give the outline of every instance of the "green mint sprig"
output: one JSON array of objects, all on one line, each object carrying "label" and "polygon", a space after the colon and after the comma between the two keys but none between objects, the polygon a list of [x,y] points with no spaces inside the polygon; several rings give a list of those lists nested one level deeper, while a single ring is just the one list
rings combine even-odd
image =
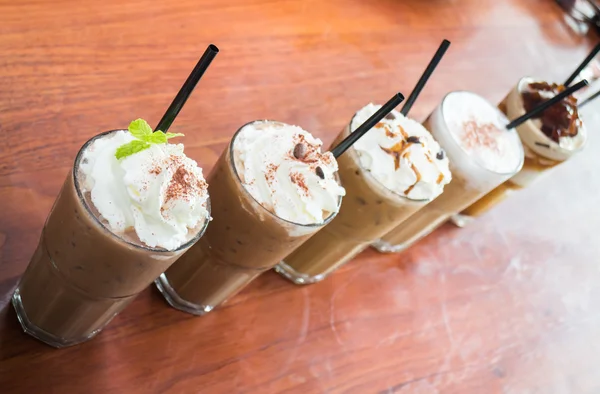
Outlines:
[{"label": "green mint sprig", "polygon": [[142,151],[149,148],[153,144],[167,143],[169,139],[176,137],[184,136],[184,134],[178,133],[165,133],[159,130],[153,132],[149,124],[144,119],[138,119],[131,122],[128,128],[131,135],[137,139],[118,147],[115,154],[117,159],[121,159]]}]

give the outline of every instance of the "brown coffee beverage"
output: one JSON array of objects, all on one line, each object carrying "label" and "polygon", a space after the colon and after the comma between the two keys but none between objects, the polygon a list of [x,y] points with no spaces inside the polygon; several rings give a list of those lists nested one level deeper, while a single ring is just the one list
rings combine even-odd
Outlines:
[{"label": "brown coffee beverage", "polygon": [[[156,285],[170,304],[176,308],[199,316],[208,312],[234,295],[261,273],[271,268],[291,251],[300,245],[331,221],[338,209],[343,191],[338,185],[335,175],[337,167],[332,154],[320,154],[321,143],[301,128],[272,121],[256,121],[246,125],[239,130],[219,159],[208,178],[214,220],[204,237],[156,281]],[[322,199],[328,200],[327,204],[316,204]],[[309,212],[307,206],[318,207]]]},{"label": "brown coffee beverage", "polygon": [[[24,330],[38,339],[56,347],[69,346],[89,339],[99,332],[117,314],[174,262],[182,253],[200,238],[208,223],[206,219],[208,204],[205,185],[194,191],[204,193],[205,214],[194,227],[181,233],[184,238],[173,244],[171,238],[165,240],[175,246],[172,251],[158,245],[149,246],[139,238],[146,235],[130,227],[125,227],[125,231],[117,231],[99,212],[99,208],[109,217],[112,212],[104,210],[101,203],[95,204],[92,194],[105,198],[104,202],[119,205],[111,196],[96,188],[102,186],[103,179],[96,178],[94,188],[88,189],[90,178],[93,178],[93,166],[89,161],[98,155],[96,163],[100,166],[114,154],[118,142],[129,140],[127,131],[121,130],[102,134],[88,141],[81,149],[44,226],[39,244],[30,263],[13,296],[13,303]],[[186,180],[176,180],[178,171],[187,171],[189,163],[182,153],[176,159],[166,158],[167,162],[148,161],[150,170],[162,174],[164,182],[168,182],[178,188],[190,187],[189,182],[205,182],[188,173]],[[147,158],[147,154],[160,152],[162,148],[157,147],[133,159],[113,162],[115,166],[141,163]],[[107,169],[102,173],[109,174],[113,185],[121,184],[125,188],[119,173]],[[170,207],[167,202],[163,207],[163,214],[171,213]],[[176,169],[168,168],[175,163],[179,163]],[[188,193],[183,198],[191,198],[192,194]],[[112,146],[114,150],[105,154]]]},{"label": "brown coffee beverage", "polygon": [[459,91],[449,93],[428,118],[425,124],[444,149],[449,158],[453,178],[441,196],[383,237],[372,246],[382,252],[398,252],[405,249],[437,228],[455,214],[515,174],[523,166],[523,148],[516,132],[505,128],[509,120],[498,109],[483,98],[471,92]]},{"label": "brown coffee beverage", "polygon": [[[298,284],[314,283],[321,280],[369,246],[374,241],[387,233],[439,195],[451,177],[448,167],[448,161],[437,143],[423,126],[405,117],[396,111],[392,111],[389,115],[368,132],[338,159],[340,177],[347,193],[337,217],[325,228],[289,255],[276,268],[277,272]],[[370,104],[358,112],[334,142],[334,146],[344,139],[366,119],[378,110],[378,106]]]}]

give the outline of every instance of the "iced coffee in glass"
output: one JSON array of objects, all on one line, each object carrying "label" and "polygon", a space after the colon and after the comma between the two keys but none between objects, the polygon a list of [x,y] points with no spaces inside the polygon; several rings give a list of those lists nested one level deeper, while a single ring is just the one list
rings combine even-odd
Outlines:
[{"label": "iced coffee in glass", "polygon": [[[447,158],[438,144],[421,124],[405,117],[396,111],[392,111],[342,155],[338,159],[340,177],[347,193],[339,213],[330,224],[284,259],[276,268],[279,273],[297,284],[314,283],[322,279],[366,248],[374,241],[395,227],[412,214],[440,195],[451,178]],[[335,141],[334,146],[355,130],[382,106],[370,104],[357,112]]]},{"label": "iced coffee in glass", "polygon": [[508,120],[504,114],[486,100],[474,93],[463,91],[456,91],[446,95],[442,102],[433,112],[424,123],[443,148],[449,160],[453,178],[441,196],[384,236],[372,246],[382,252],[397,252],[405,249],[434,230],[456,213],[462,210],[511,177],[520,170],[523,164],[523,147],[515,130],[506,130]]},{"label": "iced coffee in glass", "polygon": [[206,313],[230,298],[260,274],[270,269],[289,253],[320,230],[333,219],[339,209],[344,190],[339,184],[337,176],[338,164],[330,152],[321,153],[322,142],[300,127],[274,121],[256,121],[243,126],[234,136],[228,147],[222,154],[208,178],[214,220],[203,238],[157,280],[156,285],[170,305],[180,310],[198,315]]},{"label": "iced coffee in glass", "polygon": [[[91,338],[201,237],[209,221],[209,200],[206,183],[196,162],[185,156],[182,144],[150,143],[142,150],[138,148],[144,143],[133,135],[140,135],[137,127],[129,130],[119,130],[103,133],[89,140],[80,150],[44,226],[39,244],[13,296],[12,301],[23,328],[27,333],[48,344],[57,347],[73,345]],[[150,127],[146,125],[145,132],[152,134]]]},{"label": "iced coffee in glass", "polygon": [[[576,97],[570,96],[549,108],[540,115],[525,122],[516,128],[524,147],[525,159],[523,167],[518,173],[457,215],[453,216],[453,222],[460,226],[464,226],[478,216],[486,212],[504,199],[512,192],[528,186],[541,176],[553,168],[569,159],[582,150],[587,142],[587,131],[583,122],[579,116]],[[562,91],[564,87],[559,85],[542,82],[527,77],[521,79],[499,106],[509,119],[514,119],[524,114]]]}]

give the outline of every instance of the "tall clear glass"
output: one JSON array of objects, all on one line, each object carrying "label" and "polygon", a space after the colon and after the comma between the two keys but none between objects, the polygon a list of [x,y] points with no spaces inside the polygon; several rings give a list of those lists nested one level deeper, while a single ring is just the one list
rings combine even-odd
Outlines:
[{"label": "tall clear glass", "polygon": [[[424,122],[425,126],[444,149],[449,159],[452,176],[452,180],[445,188],[443,193],[431,203],[373,244],[374,248],[381,252],[400,252],[430,233],[454,215],[511,177],[520,170],[523,164],[523,148],[515,132],[510,130],[505,131],[509,133],[515,133],[512,148],[517,150],[521,160],[516,163],[514,168],[506,172],[499,172],[493,171],[483,166],[456,141],[457,136],[453,133],[448,125],[446,103],[450,100],[459,100],[458,95],[474,95],[479,101],[484,99],[470,92],[451,92],[445,96],[441,103]],[[500,118],[506,125],[509,121],[500,111],[496,109]],[[491,109],[496,107],[488,103]]]},{"label": "tall clear glass", "polygon": [[[452,220],[455,224],[461,227],[466,225],[477,217],[487,212],[514,192],[529,186],[541,177],[549,173],[551,169],[568,160],[585,148],[587,141],[587,131],[583,123],[579,131],[582,135],[582,144],[574,149],[566,149],[555,142],[543,133],[538,124],[533,120],[528,120],[516,128],[524,147],[525,157],[524,165],[519,172],[456,215],[453,215]],[[529,77],[523,77],[500,104],[499,109],[506,114],[509,119],[514,119],[524,114],[525,110],[522,95],[528,84],[536,80]]]},{"label": "tall clear glass", "polygon": [[[337,216],[329,225],[294,251],[276,266],[276,271],[297,284],[313,283],[321,280],[369,246],[372,242],[385,234],[428,203],[430,200],[413,200],[389,190],[382,184],[363,166],[355,149],[352,147],[338,158],[339,174],[346,191],[346,196]],[[351,121],[338,136],[333,146],[350,134]]]},{"label": "tall clear glass", "polygon": [[112,232],[100,218],[88,197],[82,193],[81,178],[79,167],[84,152],[93,141],[119,131],[115,130],[101,134],[86,142],[79,152],[44,226],[37,248],[13,296],[12,301],[24,331],[38,339],[54,347],[65,347],[88,340],[99,332],[144,289],[150,284],[202,236],[208,224],[207,219],[195,229],[189,241],[174,251],[148,247],[132,241]]},{"label": "tall clear glass", "polygon": [[[284,257],[320,230],[334,218],[336,214],[332,214],[321,224],[298,224],[280,218],[257,202],[241,183],[234,161],[233,147],[242,127],[235,134],[227,149],[223,152],[208,178],[209,190],[211,197],[213,222],[203,238],[162,275],[156,280],[156,285],[170,305],[179,310],[198,315],[204,314],[221,304],[241,290],[257,276],[270,269]],[[251,122],[259,128],[264,121]]]}]

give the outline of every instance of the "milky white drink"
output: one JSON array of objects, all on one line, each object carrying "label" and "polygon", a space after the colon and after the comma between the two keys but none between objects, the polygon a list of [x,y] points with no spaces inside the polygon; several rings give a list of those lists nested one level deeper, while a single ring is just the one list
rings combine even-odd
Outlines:
[{"label": "milky white drink", "polygon": [[471,92],[459,91],[449,93],[424,123],[443,148],[450,162],[453,179],[440,197],[412,216],[401,225],[390,232],[374,245],[381,252],[394,252],[402,250],[428,234],[443,223],[452,215],[460,211],[515,174],[523,166],[523,149],[517,133],[513,130],[506,130],[507,118],[494,106],[481,97]]},{"label": "milky white drink", "polygon": [[338,168],[336,160],[330,152],[321,153],[322,142],[301,128],[274,121],[254,121],[242,127],[233,138],[228,148],[224,151],[209,177],[213,222],[204,237],[155,282],[169,303],[176,308],[195,314],[206,313],[239,291],[259,274],[271,268],[291,251],[318,231],[334,217],[339,208],[344,189],[338,184],[336,173]]},{"label": "milky white drink", "polygon": [[[451,179],[448,162],[439,145],[422,125],[393,110],[389,115],[369,131],[338,159],[340,177],[347,193],[338,216],[325,228],[288,256],[276,268],[278,272],[298,284],[310,283],[320,280],[353,257],[409,216],[442,193],[444,187]],[[381,106],[369,104],[355,114],[350,123],[337,138],[335,145],[355,130],[378,110]]]},{"label": "milky white drink", "polygon": [[81,149],[45,224],[38,247],[13,297],[13,303],[25,331],[48,344],[59,347],[75,344],[90,338],[98,332],[142,290],[154,280],[200,237],[208,222],[209,208],[207,185],[197,164],[185,156],[182,144],[152,144],[145,150],[120,159],[114,156],[118,148],[135,139],[126,129],[102,134],[88,141]]},{"label": "milky white drink", "polygon": [[[524,146],[525,160],[523,167],[516,175],[496,188],[452,219],[458,225],[464,225],[474,218],[486,212],[501,201],[513,191],[528,186],[541,176],[557,165],[564,162],[583,149],[587,142],[587,131],[583,122],[578,115],[577,101],[572,95],[537,116],[525,122],[516,128]],[[499,108],[506,114],[509,119],[515,119],[559,93],[562,88],[557,85],[537,81],[531,78],[522,78],[501,104]]]}]

